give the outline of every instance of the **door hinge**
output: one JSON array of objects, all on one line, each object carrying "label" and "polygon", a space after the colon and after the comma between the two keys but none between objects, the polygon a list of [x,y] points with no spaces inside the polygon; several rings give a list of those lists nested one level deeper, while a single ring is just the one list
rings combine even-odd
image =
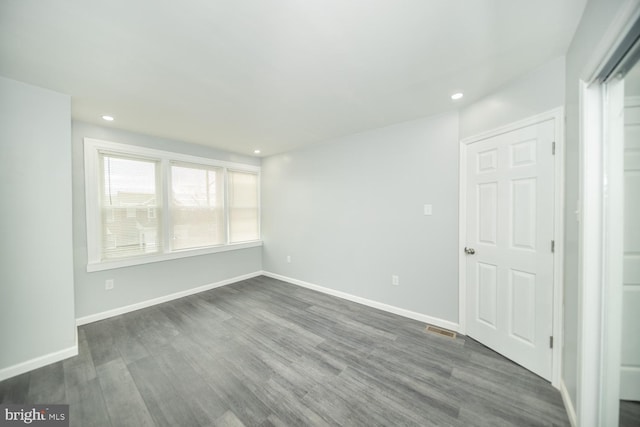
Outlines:
[{"label": "door hinge", "polygon": [[553,336],[550,336],[549,339],[549,347],[552,348],[553,348]]},{"label": "door hinge", "polygon": [[556,151],[556,143],[554,140],[552,143],[552,155],[555,155]]},{"label": "door hinge", "polygon": [[555,240],[552,240],[551,243],[551,252],[554,253],[555,251]]}]

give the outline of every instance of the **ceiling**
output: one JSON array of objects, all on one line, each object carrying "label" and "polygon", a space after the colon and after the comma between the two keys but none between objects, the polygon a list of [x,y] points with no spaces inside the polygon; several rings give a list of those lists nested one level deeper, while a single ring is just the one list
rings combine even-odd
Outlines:
[{"label": "ceiling", "polygon": [[[487,94],[516,77],[566,52],[587,0],[205,0],[49,0],[2,0],[0,7],[0,75],[71,95],[73,119],[250,154],[257,148],[269,155],[325,141],[336,137],[447,111],[464,105]],[[449,95],[462,90],[466,97],[454,103]],[[100,119],[104,114],[116,117],[110,124]]]}]

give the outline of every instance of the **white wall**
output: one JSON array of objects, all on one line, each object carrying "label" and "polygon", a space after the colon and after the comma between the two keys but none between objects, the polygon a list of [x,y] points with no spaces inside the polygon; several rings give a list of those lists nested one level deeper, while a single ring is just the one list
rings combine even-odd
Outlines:
[{"label": "white wall", "polygon": [[[451,322],[458,323],[458,131],[457,113],[449,113],[345,137],[317,146],[263,159],[262,185],[263,267],[267,271]],[[433,216],[423,216],[423,206],[427,203],[433,204]],[[391,275],[399,275],[400,286],[391,286]],[[291,263],[285,262],[288,255],[293,259]]]},{"label": "white wall", "polygon": [[[0,380],[71,355],[75,350],[75,328],[73,282],[72,235],[71,141],[70,96],[68,96],[0,77],[0,198],[2,202],[2,219],[0,223],[0,347]],[[37,358],[45,358],[32,364],[18,365]]]},{"label": "white wall", "polygon": [[[194,288],[261,271],[261,248],[259,247],[198,256],[89,273],[86,269],[87,265],[86,210],[85,200],[83,138],[87,137],[210,158],[240,163],[260,165],[260,158],[241,156],[212,148],[128,132],[108,127],[96,126],[81,122],[73,122],[73,232],[76,314],[78,318],[95,315],[112,310]],[[105,283],[106,279],[114,279],[114,290],[105,291]]]},{"label": "white wall", "polygon": [[566,162],[565,175],[566,179],[565,192],[565,247],[564,322],[563,379],[575,408],[576,403],[578,378],[577,373],[578,354],[579,310],[579,266],[578,262],[579,246],[578,224],[575,213],[579,195],[579,83],[581,78],[586,78],[583,73],[594,51],[625,0],[590,0],[586,7],[582,18],[566,56]]},{"label": "white wall", "polygon": [[460,110],[460,138],[462,139],[518,121],[555,108],[564,105],[565,85],[565,57],[560,57],[537,68],[500,88],[488,96]]}]

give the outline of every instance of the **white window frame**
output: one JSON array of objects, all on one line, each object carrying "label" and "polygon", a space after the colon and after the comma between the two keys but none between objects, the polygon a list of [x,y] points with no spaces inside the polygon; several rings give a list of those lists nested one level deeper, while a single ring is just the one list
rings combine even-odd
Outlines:
[{"label": "white window frame", "polygon": [[[88,260],[87,271],[92,272],[202,255],[262,246],[260,222],[258,228],[259,238],[253,241],[238,243],[229,243],[228,223],[227,184],[227,169],[258,174],[258,218],[261,214],[260,182],[262,169],[258,166],[237,163],[136,146],[91,138],[84,138],[84,155],[85,177],[87,249]],[[162,222],[161,226],[162,244],[160,252],[156,254],[134,256],[120,259],[102,260],[102,239],[100,205],[100,153],[106,153],[157,160],[159,164],[158,191],[161,200]],[[225,190],[224,195],[225,244],[193,249],[171,250],[170,239],[169,203],[170,175],[171,162],[178,162],[222,168],[225,182],[223,186]]]}]

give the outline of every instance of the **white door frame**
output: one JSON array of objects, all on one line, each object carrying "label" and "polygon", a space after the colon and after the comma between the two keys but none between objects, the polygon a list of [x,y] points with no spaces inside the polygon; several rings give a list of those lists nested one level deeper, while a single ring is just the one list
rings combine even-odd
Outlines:
[{"label": "white door frame", "polygon": [[579,256],[578,367],[576,416],[581,425],[618,425],[621,354],[623,258],[623,225],[615,215],[624,209],[624,135],[624,125],[619,117],[614,117],[613,106],[624,107],[623,83],[619,81],[606,84],[596,82],[590,85],[580,82],[580,121],[581,125],[580,154]]},{"label": "white door frame", "polygon": [[552,110],[470,137],[461,140],[459,150],[459,256],[459,332],[466,335],[466,258],[463,247],[467,246],[466,238],[467,202],[467,145],[477,142],[502,134],[550,120],[555,119],[554,194],[554,232],[555,248],[554,255],[553,312],[552,327],[554,340],[552,352],[552,363],[551,382],[554,387],[559,388],[561,375],[561,358],[563,322],[563,276],[564,250],[563,246],[564,234],[564,107],[558,107]]},{"label": "white door frame", "polygon": [[584,78],[580,82],[580,131],[579,148],[580,152],[579,229],[579,274],[577,382],[576,411],[576,424],[586,427],[604,425],[617,425],[619,406],[620,339],[621,327],[620,308],[622,293],[621,287],[610,286],[621,279],[620,260],[614,259],[621,246],[622,233],[621,224],[607,220],[612,210],[618,206],[624,197],[606,183],[620,182],[622,171],[619,141],[613,140],[609,124],[608,93],[599,76],[640,16],[640,3],[636,0],[629,0],[621,6],[616,16],[590,57],[589,62],[581,74]]}]

